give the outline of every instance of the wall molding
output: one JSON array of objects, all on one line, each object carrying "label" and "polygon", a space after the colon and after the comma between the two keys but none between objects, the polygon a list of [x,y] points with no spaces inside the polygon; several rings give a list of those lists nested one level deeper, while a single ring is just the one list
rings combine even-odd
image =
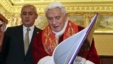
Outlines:
[{"label": "wall molding", "polygon": [[[103,2],[105,1],[100,2],[102,1],[96,2],[98,1],[94,2],[89,2],[91,1],[87,2],[89,1],[84,2],[86,1],[80,2],[67,2],[69,1],[65,2],[61,1],[61,3],[63,3],[66,8],[68,12],[69,13],[73,13],[88,12],[104,12],[102,13],[109,12],[113,12],[113,3],[112,5],[113,1],[111,2],[112,1]],[[20,12],[22,5],[22,4],[15,5],[13,4],[8,0],[0,0],[0,4],[9,12],[12,13],[20,13]],[[37,3],[31,3],[37,7],[37,12],[40,14],[44,14],[44,11],[47,6],[50,2],[49,2],[45,1],[47,2],[42,2],[35,4]]]}]

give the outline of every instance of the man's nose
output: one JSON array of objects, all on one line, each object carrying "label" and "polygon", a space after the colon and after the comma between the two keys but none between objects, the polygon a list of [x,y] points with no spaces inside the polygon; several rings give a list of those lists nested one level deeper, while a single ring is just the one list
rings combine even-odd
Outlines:
[{"label": "man's nose", "polygon": [[29,14],[26,14],[26,18],[29,18]]},{"label": "man's nose", "polygon": [[56,19],[53,19],[53,24],[56,24]]}]

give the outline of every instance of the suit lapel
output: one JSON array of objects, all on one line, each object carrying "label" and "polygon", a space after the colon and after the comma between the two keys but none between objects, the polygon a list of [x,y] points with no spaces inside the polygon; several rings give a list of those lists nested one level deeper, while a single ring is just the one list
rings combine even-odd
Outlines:
[{"label": "suit lapel", "polygon": [[34,28],[33,37],[32,35],[31,44],[33,40],[33,38],[36,34],[38,30],[35,26]]},{"label": "suit lapel", "polygon": [[20,45],[20,49],[23,54],[24,54],[24,46],[23,33],[23,26],[21,25],[22,26],[18,26],[17,31],[18,33],[18,37]]},{"label": "suit lapel", "polygon": [[35,27],[34,28],[34,29],[31,41],[29,47],[27,54],[25,55],[24,50],[24,46],[23,33],[23,26],[21,24],[19,27],[18,25],[16,32],[17,30],[17,34],[19,42],[20,46],[19,44],[20,52],[21,53],[25,56],[26,56],[30,54],[31,54],[32,48],[32,44],[33,38],[36,34],[38,30],[39,31],[41,30]]}]

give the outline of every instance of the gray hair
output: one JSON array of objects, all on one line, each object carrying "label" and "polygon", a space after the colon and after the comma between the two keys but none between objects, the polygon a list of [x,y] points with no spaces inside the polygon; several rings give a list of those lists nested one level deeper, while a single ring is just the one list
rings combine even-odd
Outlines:
[{"label": "gray hair", "polygon": [[21,8],[21,12],[22,14],[22,9],[25,7],[31,7],[29,6],[33,7],[35,13],[37,14],[37,10],[35,6],[31,4],[27,4],[23,5],[23,7]]},{"label": "gray hair", "polygon": [[62,13],[66,14],[67,13],[65,8],[61,3],[57,2],[52,2],[54,3],[49,4],[45,11],[46,14],[48,10],[51,9],[57,8],[57,7],[61,9]]}]

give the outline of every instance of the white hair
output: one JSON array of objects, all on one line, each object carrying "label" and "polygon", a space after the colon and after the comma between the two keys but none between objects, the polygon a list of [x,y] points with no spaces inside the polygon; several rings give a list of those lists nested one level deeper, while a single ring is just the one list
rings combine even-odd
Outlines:
[{"label": "white hair", "polygon": [[54,3],[49,4],[45,11],[46,14],[49,9],[60,8],[63,14],[64,12],[66,14],[67,13],[65,8],[61,3],[57,2],[52,2]]}]

